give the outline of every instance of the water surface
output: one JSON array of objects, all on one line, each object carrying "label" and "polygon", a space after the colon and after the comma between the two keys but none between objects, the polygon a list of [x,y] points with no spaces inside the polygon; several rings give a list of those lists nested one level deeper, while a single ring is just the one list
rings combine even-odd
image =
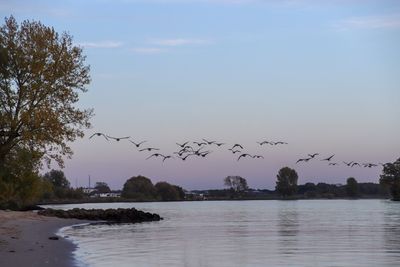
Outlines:
[{"label": "water surface", "polygon": [[63,234],[67,235],[80,246],[75,253],[77,258],[91,267],[128,266],[142,267],[147,266],[230,267],[234,266],[309,267],[313,266],[324,267],[400,267],[400,204],[383,200],[300,200],[298,201],[219,201],[185,202],[129,203],[62,205],[56,207],[66,209],[75,207],[88,208],[125,208],[132,207],[159,214],[164,217],[164,221],[136,224],[92,225],[65,229]]}]

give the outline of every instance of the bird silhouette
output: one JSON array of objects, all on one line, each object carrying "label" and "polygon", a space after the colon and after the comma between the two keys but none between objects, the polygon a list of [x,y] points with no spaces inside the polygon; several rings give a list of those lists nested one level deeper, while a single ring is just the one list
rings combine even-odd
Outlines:
[{"label": "bird silhouette", "polygon": [[138,148],[141,147],[139,146],[146,142],[148,141],[142,141],[138,143],[135,142],[131,140],[129,140],[130,142]]},{"label": "bird silhouette", "polygon": [[192,151],[188,150],[188,147],[186,147],[182,148],[180,151],[176,152],[173,152],[173,154],[179,154],[177,155],[181,156],[186,153],[189,153],[193,151],[193,148],[190,147]]},{"label": "bird silhouette", "polygon": [[287,144],[289,143],[285,142],[279,141],[274,143],[276,145],[282,144],[280,145]]},{"label": "bird silhouette", "polygon": [[161,149],[149,147],[148,148],[144,148],[139,150],[139,152],[146,151],[154,151],[152,150],[156,151]]},{"label": "bird silhouette", "polygon": [[183,157],[179,156],[177,157],[183,160],[183,161],[187,161],[186,160],[189,156],[193,156],[195,154],[189,154]]},{"label": "bird silhouette", "polygon": [[333,166],[340,165],[338,163],[329,163],[329,165]]},{"label": "bird silhouette", "polygon": [[163,162],[167,159],[174,159],[174,157],[170,155],[166,155],[168,156],[163,156]]},{"label": "bird silhouette", "polygon": [[313,158],[318,155],[319,155],[319,153],[315,153],[313,154],[309,154],[307,155],[311,158]]},{"label": "bird silhouette", "polygon": [[187,145],[186,144],[190,143],[188,142],[189,141],[182,143],[184,144],[175,143],[182,148],[183,148]]},{"label": "bird silhouette", "polygon": [[351,167],[357,166],[361,166],[359,163],[355,162],[354,161],[351,165]]},{"label": "bird silhouette", "polygon": [[98,132],[93,134],[88,138],[90,139],[95,136],[103,136],[108,142],[109,140],[106,134]]},{"label": "bird silhouette", "polygon": [[242,154],[238,157],[237,161],[238,161],[242,158],[247,157],[253,157],[249,154],[245,153],[243,154]]},{"label": "bird silhouette", "polygon": [[213,151],[205,151],[200,153],[199,152],[199,156],[200,156],[204,158],[205,157]]},{"label": "bird silhouette", "polygon": [[270,144],[270,142],[268,141],[263,141],[259,142],[255,142],[257,143],[261,146],[265,144]]},{"label": "bird silhouette", "polygon": [[234,154],[242,152],[239,150],[233,150],[230,149],[228,150],[232,150],[230,151]]},{"label": "bird silhouette", "polygon": [[147,160],[153,157],[164,157],[164,155],[157,153],[155,153],[146,158],[146,160]]},{"label": "bird silhouette", "polygon": [[260,158],[264,159],[265,158],[261,155],[253,155],[252,158]]},{"label": "bird silhouette", "polygon": [[130,137],[131,136],[123,137],[115,137],[109,136],[107,135],[108,138],[113,139],[119,142],[121,140],[125,139],[129,139]]},{"label": "bird silhouette", "polygon": [[243,146],[239,144],[234,144],[232,148],[230,149],[232,150],[237,147],[241,148],[242,150],[243,148]]},{"label": "bird silhouette", "polygon": [[207,144],[208,143],[202,142],[195,142],[197,141],[193,142],[195,144],[199,147]]},{"label": "bird silhouette", "polygon": [[303,159],[298,159],[296,162],[296,164],[303,161],[306,162],[307,162],[313,158],[301,158]]},{"label": "bird silhouette", "polygon": [[378,165],[379,164],[369,163],[363,163],[362,165],[365,167],[372,168],[373,167],[377,167]]},{"label": "bird silhouette", "polygon": [[220,143],[214,142],[216,143],[213,143],[219,147],[225,144],[226,143]]},{"label": "bird silhouette", "polygon": [[201,139],[204,141],[209,145],[211,145],[217,142],[215,141],[209,141],[205,139]]},{"label": "bird silhouette", "polygon": [[329,161],[336,155],[332,155],[330,157],[320,160],[322,161]]}]

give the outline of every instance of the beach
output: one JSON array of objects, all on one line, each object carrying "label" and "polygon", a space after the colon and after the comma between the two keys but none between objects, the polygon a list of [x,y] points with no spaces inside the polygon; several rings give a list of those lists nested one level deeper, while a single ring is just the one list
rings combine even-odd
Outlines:
[{"label": "beach", "polygon": [[73,219],[61,219],[53,217],[48,217],[40,216],[35,213],[30,211],[26,212],[4,211],[0,210],[0,266],[14,267],[21,267],[25,266],[34,267],[52,266],[57,267],[66,267],[77,266],[72,253],[76,246],[66,238],[60,237],[57,240],[49,239],[49,237],[55,237],[58,230],[63,227],[87,222],[88,221]]}]

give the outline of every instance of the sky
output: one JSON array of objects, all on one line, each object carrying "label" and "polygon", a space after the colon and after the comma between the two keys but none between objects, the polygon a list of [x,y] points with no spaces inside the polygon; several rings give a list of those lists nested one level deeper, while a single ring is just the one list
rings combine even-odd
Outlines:
[{"label": "sky", "polygon": [[[86,93],[81,95],[80,108],[94,108],[93,127],[85,131],[85,137],[71,144],[74,154],[72,159],[67,159],[64,171],[73,186],[87,186],[89,174],[93,183],[97,181],[105,181],[114,189],[120,189],[128,178],[141,174],[150,178],[155,182],[166,181],[191,189],[223,188],[223,178],[229,175],[239,175],[247,179],[249,187],[274,189],[277,173],[281,167],[289,166],[299,173],[299,183],[311,182],[344,183],[348,177],[354,177],[360,182],[378,182],[382,168],[348,168],[341,161],[374,162],[392,162],[400,156],[400,0],[336,0],[328,1],[306,0],[131,0],[10,1],[2,0],[0,4],[0,14],[3,19],[12,15],[20,22],[24,20],[38,20],[60,32],[66,31],[74,37],[74,43],[83,48],[87,64],[91,66],[91,82]],[[129,136],[136,141],[147,140],[147,145],[161,148],[161,153],[170,154],[177,149],[176,142],[198,141],[204,138],[226,143],[222,148],[211,147],[212,153],[205,159],[190,158],[187,162],[176,159],[163,162],[156,158],[146,159],[151,153],[140,152],[129,142],[108,142],[102,138],[87,138],[95,132],[103,132],[113,136]],[[236,142],[245,146],[245,152],[263,155],[264,159],[247,159],[238,161],[227,148]],[[286,141],[289,145],[275,146],[259,146],[256,141]],[[310,153],[321,153],[317,158],[307,163],[296,163],[297,159],[306,157]],[[330,166],[319,160],[333,154],[338,166]]]}]

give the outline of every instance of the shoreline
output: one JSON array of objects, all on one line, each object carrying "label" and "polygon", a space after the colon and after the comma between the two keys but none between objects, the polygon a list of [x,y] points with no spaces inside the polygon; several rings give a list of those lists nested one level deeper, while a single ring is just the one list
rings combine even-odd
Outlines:
[{"label": "shoreline", "polygon": [[[47,217],[38,215],[34,212],[30,211],[23,212],[7,211],[0,210],[0,266],[15,267],[23,266],[38,267],[48,266],[51,267],[77,267],[83,265],[73,258],[73,253],[77,246],[72,241],[57,234],[62,228],[72,226],[78,224],[90,223],[91,221],[74,219],[63,219],[52,217]],[[54,237],[57,236],[58,240],[52,240],[48,237]]]}]

